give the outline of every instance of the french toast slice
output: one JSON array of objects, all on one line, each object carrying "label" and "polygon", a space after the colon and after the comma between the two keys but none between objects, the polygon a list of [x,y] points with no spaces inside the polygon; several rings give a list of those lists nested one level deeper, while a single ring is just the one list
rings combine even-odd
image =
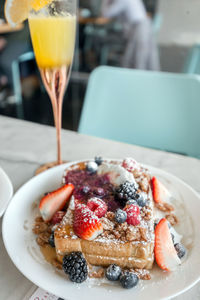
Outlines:
[{"label": "french toast slice", "polygon": [[[136,226],[130,225],[126,223],[119,224],[115,221],[114,214],[113,200],[110,195],[103,200],[108,201],[107,204],[112,203],[111,209],[105,216],[100,219],[104,228],[103,233],[98,236],[93,240],[87,240],[79,238],[74,232],[73,227],[74,203],[74,196],[76,197],[76,193],[71,200],[66,214],[61,223],[54,232],[55,246],[58,260],[62,262],[63,256],[74,251],[81,251],[84,255],[89,264],[93,265],[106,267],[114,263],[124,268],[151,269],[154,261],[154,231],[153,208],[153,202],[150,183],[150,177],[146,169],[145,169],[140,166],[140,169],[135,170],[134,179],[137,185],[138,191],[144,194],[147,199],[147,204],[140,209],[140,224]],[[113,161],[111,162],[104,162],[105,166],[101,167],[99,174],[102,174],[103,170],[113,173],[110,177],[113,182],[117,180],[119,185],[120,180],[124,180],[124,174],[116,175],[113,170],[121,170],[121,161]],[[70,172],[84,171],[86,162],[82,163],[71,166],[65,173],[64,178],[64,182],[67,183],[70,181]],[[81,178],[81,185],[85,181]],[[79,174],[83,177],[83,172]],[[114,166],[120,166],[119,168]]]}]

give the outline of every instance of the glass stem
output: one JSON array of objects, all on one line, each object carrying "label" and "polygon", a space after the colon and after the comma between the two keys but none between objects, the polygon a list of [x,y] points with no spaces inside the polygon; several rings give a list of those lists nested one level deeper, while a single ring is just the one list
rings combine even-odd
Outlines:
[{"label": "glass stem", "polygon": [[71,69],[66,66],[63,66],[59,68],[46,68],[44,69],[40,68],[40,71],[43,82],[51,100],[53,111],[55,125],[56,129],[57,137],[57,163],[58,165],[62,163],[61,154],[61,135],[62,113],[62,108],[64,95],[68,80],[69,76],[69,69]]}]

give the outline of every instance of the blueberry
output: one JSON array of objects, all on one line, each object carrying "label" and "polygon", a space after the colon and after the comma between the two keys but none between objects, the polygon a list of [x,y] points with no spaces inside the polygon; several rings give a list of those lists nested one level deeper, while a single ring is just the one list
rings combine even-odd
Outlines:
[{"label": "blueberry", "polygon": [[94,188],[93,191],[94,194],[100,197],[101,197],[105,196],[105,192],[103,188],[97,187],[99,188]]},{"label": "blueberry", "polygon": [[137,205],[137,202],[133,199],[129,199],[126,203],[126,205],[133,205],[131,204]]},{"label": "blueberry", "polygon": [[121,209],[117,209],[115,213],[115,221],[120,224],[125,222],[127,218],[127,213]]},{"label": "blueberry", "polygon": [[103,161],[102,157],[95,157],[95,162],[99,167],[101,165]]},{"label": "blueberry", "polygon": [[84,186],[80,188],[82,189],[80,189],[82,194],[86,195],[87,194],[89,193],[90,189],[91,188],[87,185]]},{"label": "blueberry", "polygon": [[117,281],[120,277],[121,273],[121,269],[118,265],[114,264],[110,265],[107,269],[105,273],[106,278],[111,281]]},{"label": "blueberry", "polygon": [[173,243],[174,243],[174,237],[175,239],[174,234],[171,233],[171,235]]},{"label": "blueberry", "polygon": [[54,248],[55,246],[54,237],[54,233],[52,233],[49,238],[48,243],[49,241],[50,246]]},{"label": "blueberry", "polygon": [[170,222],[168,220],[168,225],[169,229],[172,227]]},{"label": "blueberry", "polygon": [[135,196],[138,205],[141,207],[142,207],[146,206],[147,202],[147,198],[141,193],[140,194],[136,194],[136,198]]},{"label": "blueberry", "polygon": [[91,161],[92,162],[88,162],[86,166],[86,170],[90,173],[92,174],[97,172],[98,166],[96,163]]},{"label": "blueberry", "polygon": [[138,283],[139,279],[137,275],[135,273],[127,271],[126,271],[121,275],[120,280],[120,282],[123,288],[129,289],[135,287]]},{"label": "blueberry", "polygon": [[177,252],[178,256],[180,259],[184,257],[186,253],[186,250],[184,246],[180,243],[176,243],[174,246]]}]

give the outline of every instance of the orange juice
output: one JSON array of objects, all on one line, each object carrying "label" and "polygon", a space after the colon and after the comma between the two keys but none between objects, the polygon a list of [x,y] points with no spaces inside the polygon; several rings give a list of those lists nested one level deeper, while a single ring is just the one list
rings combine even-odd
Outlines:
[{"label": "orange juice", "polygon": [[76,21],[76,17],[72,16],[29,16],[29,25],[31,34],[32,42],[38,66],[43,69],[46,68],[54,68],[63,66],[70,66],[72,62],[74,50],[75,39]]}]

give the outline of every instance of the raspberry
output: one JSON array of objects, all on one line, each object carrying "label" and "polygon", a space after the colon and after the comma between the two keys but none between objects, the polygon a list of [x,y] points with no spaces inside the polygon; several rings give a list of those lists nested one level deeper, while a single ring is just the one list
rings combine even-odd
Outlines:
[{"label": "raspberry", "polygon": [[65,214],[65,212],[63,211],[57,211],[52,218],[51,223],[55,225],[56,224],[60,223],[62,220]]},{"label": "raspberry", "polygon": [[87,207],[92,211],[93,211],[96,216],[100,218],[104,216],[106,213],[108,208],[106,203],[102,200],[99,198],[96,197],[89,199],[87,203]]},{"label": "raspberry", "polygon": [[134,225],[135,226],[140,224],[140,210],[138,206],[133,204],[129,205],[124,208],[124,210],[127,214],[127,218],[126,222],[130,225]]},{"label": "raspberry", "polygon": [[122,165],[127,171],[131,172],[135,169],[138,169],[136,170],[140,169],[140,166],[139,165],[134,159],[130,158],[127,158],[123,160]]}]

